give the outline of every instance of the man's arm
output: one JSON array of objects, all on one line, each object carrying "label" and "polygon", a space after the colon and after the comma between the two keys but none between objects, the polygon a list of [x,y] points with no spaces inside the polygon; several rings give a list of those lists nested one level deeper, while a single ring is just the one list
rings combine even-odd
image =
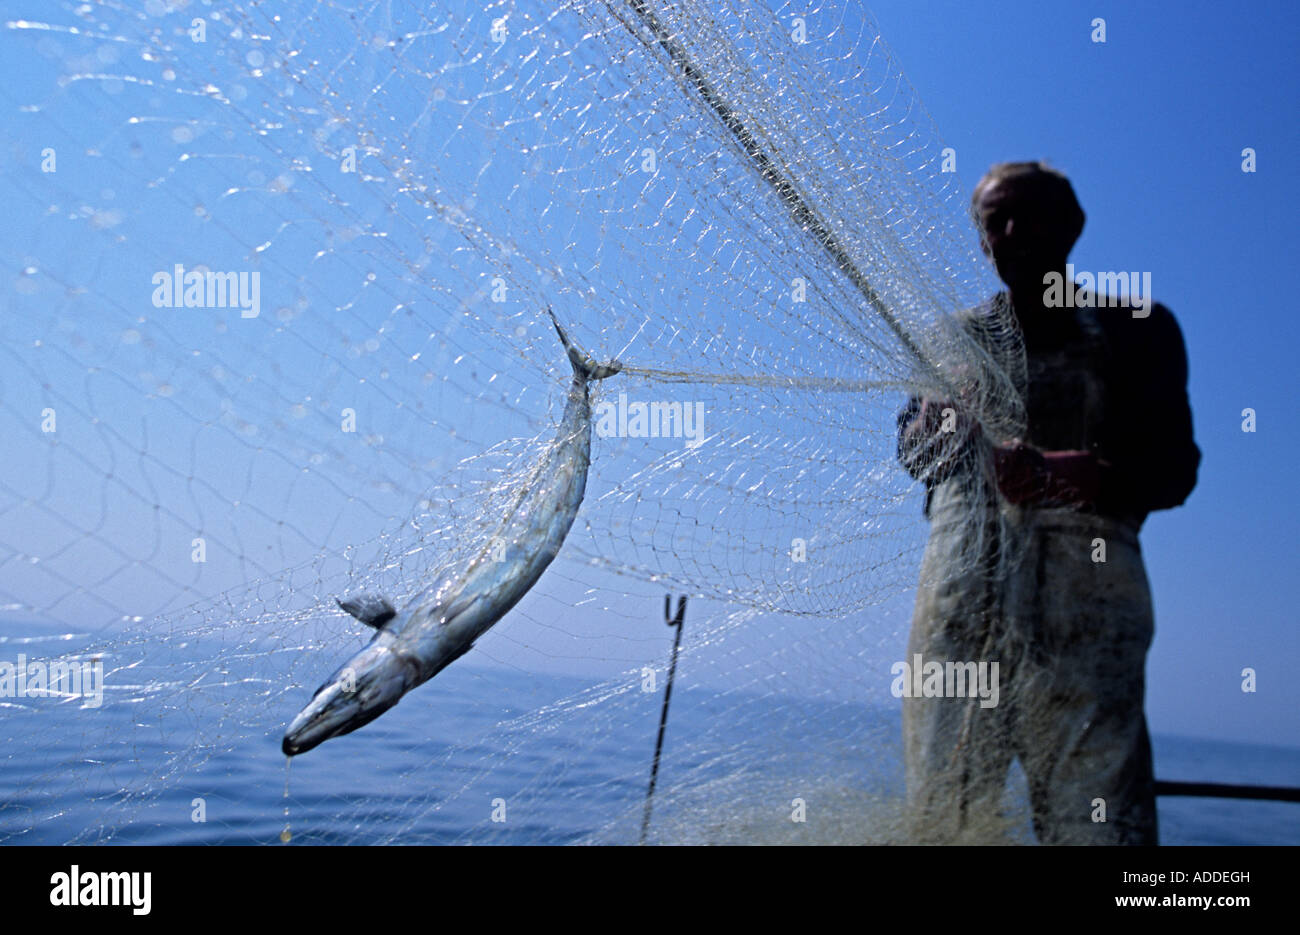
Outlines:
[{"label": "man's arm", "polygon": [[1191,414],[1186,392],[1187,366],[1185,347],[1176,320],[1167,308],[1157,303],[1148,318],[1133,319],[1130,309],[1122,309],[1102,319],[1112,350],[1113,371],[1109,374],[1108,409],[1101,451],[1039,451],[1015,441],[995,449],[995,464],[1002,494],[1011,502],[1041,505],[1087,504],[1113,515],[1139,515],[1180,505],[1194,488],[1201,454],[1193,439]]},{"label": "man's arm", "polygon": [[920,479],[924,473],[924,467],[921,460],[917,435],[919,427],[917,423],[922,409],[922,401],[919,397],[911,396],[906,405],[899,413],[897,419],[898,438],[897,445],[897,457],[900,463],[914,479]]},{"label": "man's arm", "polygon": [[1201,454],[1194,440],[1191,412],[1187,394],[1188,366],[1184,342],[1176,320],[1168,308],[1156,302],[1149,317],[1134,319],[1126,309],[1108,323],[1115,368],[1115,385],[1110,393],[1105,449],[1112,464],[1102,472],[1099,505],[1108,512],[1145,512],[1176,507],[1184,502],[1196,483]]},{"label": "man's arm", "polygon": [[952,403],[925,399],[913,395],[898,416],[898,440],[897,455],[900,462],[913,478],[924,480],[929,488],[947,479],[968,455],[972,438],[977,434],[979,427],[977,422],[957,409]]}]

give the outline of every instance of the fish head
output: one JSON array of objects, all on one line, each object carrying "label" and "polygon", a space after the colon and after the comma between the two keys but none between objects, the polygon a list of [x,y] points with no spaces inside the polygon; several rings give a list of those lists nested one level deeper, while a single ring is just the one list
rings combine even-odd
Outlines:
[{"label": "fish head", "polygon": [[389,645],[372,643],[351,659],[317,690],[312,699],[293,720],[286,731],[282,745],[283,752],[288,756],[304,753],[328,739],[349,733],[371,722],[397,703],[405,693],[419,684],[419,665],[410,655]]}]

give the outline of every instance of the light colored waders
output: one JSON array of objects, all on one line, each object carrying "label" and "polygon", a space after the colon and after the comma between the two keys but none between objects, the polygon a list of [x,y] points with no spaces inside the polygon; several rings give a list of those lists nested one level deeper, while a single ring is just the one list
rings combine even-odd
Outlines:
[{"label": "light colored waders", "polygon": [[[963,499],[970,494],[959,476],[935,487],[930,507],[931,533],[923,562],[908,651],[909,660],[1000,663],[998,706],[981,708],[979,697],[913,697],[904,699],[904,737],[909,806],[916,841],[959,841],[995,827],[1011,759],[1018,756],[1028,780],[1035,830],[1042,843],[1156,844],[1157,829],[1150,747],[1143,709],[1145,657],[1153,636],[1153,606],[1137,537],[1137,521],[1062,508],[1008,508],[999,523],[994,510],[985,511],[984,561],[971,566],[971,515]],[[1026,440],[1045,450],[1089,448],[1104,417],[1106,348],[1093,319],[1080,312],[1081,339],[1058,351],[1030,354],[1031,425],[1040,435]],[[1093,560],[1104,542],[1105,562]]]}]

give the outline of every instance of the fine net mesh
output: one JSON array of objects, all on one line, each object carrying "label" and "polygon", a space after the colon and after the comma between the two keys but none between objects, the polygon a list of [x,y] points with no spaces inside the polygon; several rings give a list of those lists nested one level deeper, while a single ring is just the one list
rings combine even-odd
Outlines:
[{"label": "fine net mesh", "polygon": [[[234,840],[282,823],[280,734],[320,681],[370,636],[333,599],[365,589],[399,602],[481,546],[554,435],[570,373],[545,308],[597,359],[620,358],[625,371],[593,387],[597,421],[586,500],[558,558],[523,602],[456,664],[374,724],[294,761],[288,799],[296,841],[636,840],[671,638],[660,607],[665,592],[690,595],[651,840],[894,840],[900,773],[889,664],[899,656],[926,531],[917,481],[898,466],[896,416],[910,394],[959,401],[981,421],[984,445],[1018,435],[1020,345],[1009,327],[976,344],[953,320],[996,290],[932,123],[862,8],[833,0],[804,8],[749,2],[23,4],[6,3],[0,90],[6,200],[0,410],[9,455],[0,466],[0,596],[9,626],[6,653],[104,662],[103,709],[72,699],[4,698],[5,840],[189,840],[196,796]],[[160,284],[193,273],[238,273],[225,300]],[[988,559],[983,523],[971,518],[967,568]],[[971,503],[990,493],[986,475],[971,471]],[[791,821],[796,798],[818,819]]]}]

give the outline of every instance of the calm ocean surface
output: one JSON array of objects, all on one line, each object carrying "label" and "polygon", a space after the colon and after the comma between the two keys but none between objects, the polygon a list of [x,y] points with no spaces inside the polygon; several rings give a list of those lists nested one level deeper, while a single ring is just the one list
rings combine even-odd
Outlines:
[{"label": "calm ocean surface", "polygon": [[[591,685],[583,680],[456,666],[358,734],[334,740],[295,760],[288,776],[290,843],[459,843],[554,844],[596,841],[636,842],[662,695],[629,696],[613,714],[602,704],[557,706]],[[278,750],[283,727],[304,697],[269,696],[264,718],[247,700],[257,686],[244,682],[224,686],[258,730],[216,716],[179,685],[169,689],[162,704],[111,694],[95,712],[53,699],[0,700],[0,838],[7,843],[279,844],[286,825],[286,760]],[[898,714],[888,709],[706,691],[679,685],[674,693],[660,778],[664,799],[656,814],[656,841],[834,843],[880,840],[872,816],[898,811],[902,787]],[[1244,845],[1300,843],[1300,805],[1296,804],[1165,797],[1159,800],[1162,844]],[[1300,779],[1300,750],[1160,736],[1154,737],[1156,774],[1164,779],[1294,786]],[[738,786],[728,750],[743,750],[748,768],[769,758],[775,771],[836,778],[831,782],[806,781],[809,821],[799,827],[789,822],[790,783],[762,792],[762,772],[754,782]],[[871,724],[872,744],[847,746],[837,734],[847,715]],[[22,648],[9,642],[0,658],[12,661]],[[508,805],[507,821],[492,821],[495,805]],[[205,821],[194,821],[195,798],[202,798]]]}]

